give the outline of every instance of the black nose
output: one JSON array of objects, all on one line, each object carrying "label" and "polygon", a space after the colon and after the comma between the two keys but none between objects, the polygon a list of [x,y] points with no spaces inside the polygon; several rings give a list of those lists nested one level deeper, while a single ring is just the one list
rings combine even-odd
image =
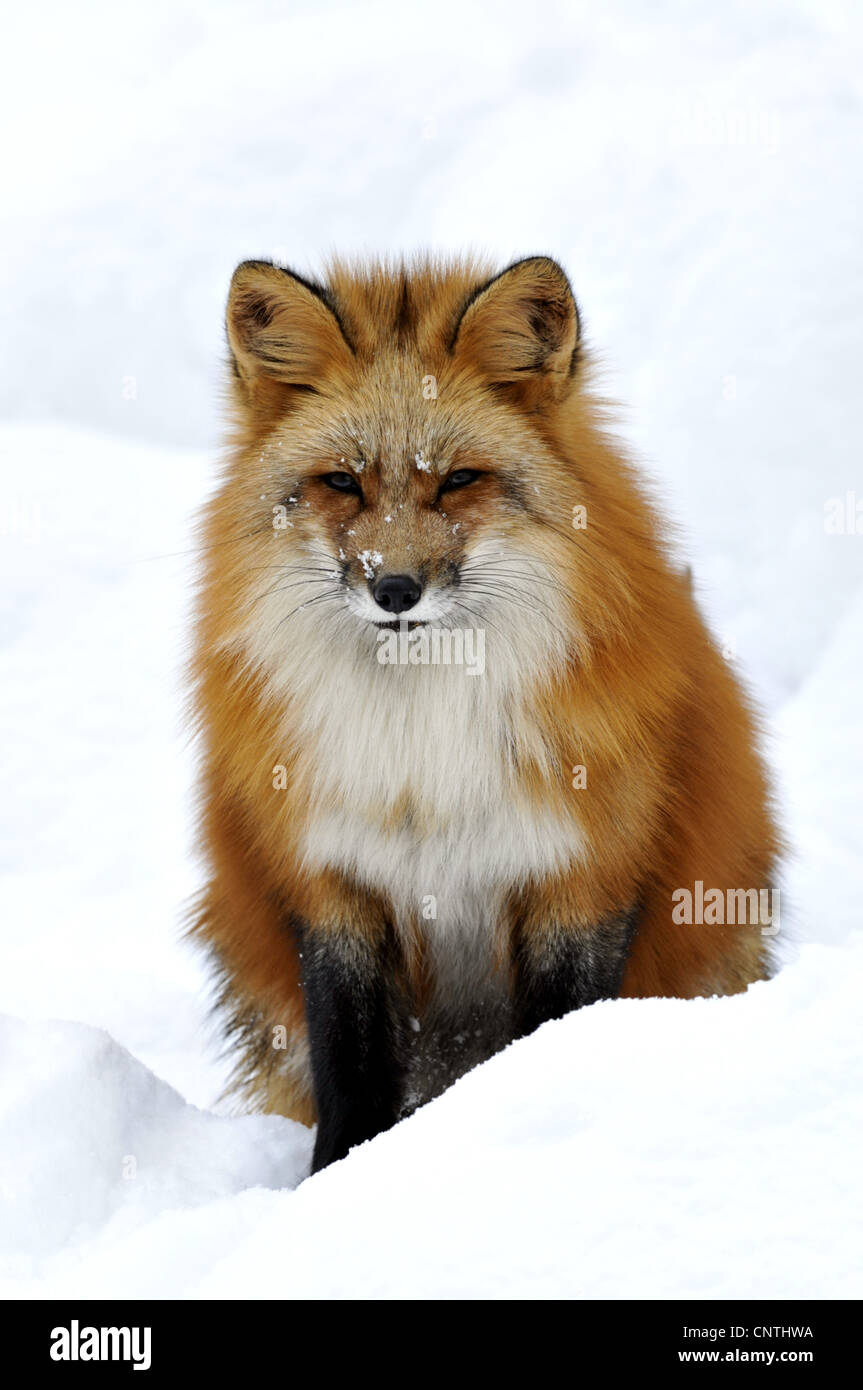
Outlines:
[{"label": "black nose", "polygon": [[421,588],[417,581],[406,575],[383,576],[374,586],[373,595],[376,602],[384,610],[397,614],[415,607],[421,596]]}]

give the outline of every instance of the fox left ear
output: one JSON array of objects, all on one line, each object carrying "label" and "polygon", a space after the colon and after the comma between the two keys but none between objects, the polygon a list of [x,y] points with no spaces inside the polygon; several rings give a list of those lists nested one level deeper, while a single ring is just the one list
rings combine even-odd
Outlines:
[{"label": "fox left ear", "polygon": [[551,400],[560,400],[567,389],[574,370],[579,340],[579,317],[576,302],[566,274],[553,259],[534,256],[514,263],[476,292],[463,311],[452,341],[452,351],[458,358],[471,359],[491,384],[509,387],[536,406]]},{"label": "fox left ear", "polygon": [[236,371],[241,380],[253,385],[261,379],[316,390],[326,377],[350,359],[351,351],[325,289],[291,272],[264,261],[247,261],[236,267],[230,287],[226,316],[227,335]]}]

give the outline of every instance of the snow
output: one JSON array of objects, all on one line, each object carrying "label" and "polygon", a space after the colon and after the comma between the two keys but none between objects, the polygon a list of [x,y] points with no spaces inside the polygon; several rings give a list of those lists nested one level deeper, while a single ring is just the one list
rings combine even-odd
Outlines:
[{"label": "snow", "polygon": [[381,553],[375,550],[367,549],[357,553],[357,557],[359,560],[366,578],[370,580],[374,578],[378,568],[383,564],[383,557]]},{"label": "snow", "polygon": [[[863,17],[845,3],[732,3],[715,16],[684,4],[540,7],[526,28],[520,6],[439,3],[432,17],[379,0],[366,6],[160,1],[122,16],[94,1],[20,12],[0,60],[0,103],[17,136],[3,148],[5,208],[0,269],[8,326],[0,361],[0,717],[2,721],[0,1062],[0,1292],[13,1296],[364,1297],[861,1296],[860,1081],[863,535],[831,528],[833,499],[862,498],[858,415],[863,279],[859,232]],[[216,1101],[229,1064],[216,1049],[202,964],[179,940],[182,906],[195,888],[193,765],[182,698],[193,546],[191,515],[218,478],[224,295],[235,262],[264,254],[314,272],[327,252],[471,246],[499,260],[547,250],[570,270],[606,393],[627,401],[619,424],[675,520],[705,613],[766,711],[768,749],[791,850],[782,886],[781,974],[742,997],[720,1001],[614,1001],[551,1024],[471,1074],[423,1111],[306,1183],[311,1136],[285,1119],[229,1115]]]},{"label": "snow", "polygon": [[[309,1131],[277,1117],[221,1118],[196,1110],[100,1031],[73,1024],[7,1023],[5,1042],[16,1078],[4,1098],[3,1128],[17,1136],[10,1174],[16,1201],[6,1241],[12,1252],[1,1293],[54,1296],[103,1297],[122,1292],[141,1297],[439,1298],[720,1297],[846,1297],[859,1288],[858,1137],[863,1116],[863,1070],[858,1001],[863,935],[841,952],[814,943],[774,982],[727,1001],[622,1001],[602,1004],[551,1024],[470,1074],[426,1109],[291,1192],[310,1161]],[[137,1160],[136,1177],[123,1176],[130,1158]]]},{"label": "snow", "polygon": [[[311,1153],[310,1132],[302,1126],[276,1117],[225,1118],[197,1110],[101,1030],[75,1023],[25,1022],[6,1018],[0,1033],[5,1064],[13,1069],[3,1094],[3,1129],[17,1140],[5,1155],[3,1243],[20,1292],[25,1292],[36,1261],[61,1288],[69,1270],[116,1255],[127,1242],[143,1239],[140,1229],[256,1187],[271,1189],[295,1185],[307,1171]],[[171,1257],[178,1280],[199,1275],[203,1252],[193,1253],[178,1266],[179,1249]],[[104,1296],[111,1295],[110,1281],[100,1284]],[[8,1295],[17,1286],[0,1284]]]}]

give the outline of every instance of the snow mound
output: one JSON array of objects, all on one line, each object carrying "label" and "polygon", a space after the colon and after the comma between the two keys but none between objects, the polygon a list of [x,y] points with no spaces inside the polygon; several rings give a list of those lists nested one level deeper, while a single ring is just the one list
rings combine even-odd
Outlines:
[{"label": "snow mound", "polygon": [[[169,1211],[174,1216],[251,1188],[293,1186],[308,1169],[311,1139],[307,1129],[278,1117],[223,1118],[194,1108],[101,1030],[74,1023],[32,1023],[5,1017],[0,1018],[0,1049],[4,1076],[0,1097],[0,1130],[3,1134],[1,1241],[7,1277],[36,1278],[42,1264],[63,1266],[63,1256],[80,1244],[83,1250],[120,1251],[139,1230]],[[129,1269],[118,1284],[114,1273],[103,1287],[107,1296],[136,1276]],[[168,1257],[171,1264],[182,1263],[182,1244]]]},{"label": "snow mound", "polygon": [[[277,1118],[221,1118],[195,1110],[100,1031],[77,1025],[4,1023],[4,1050],[12,1050],[2,1097],[2,1129],[17,1132],[9,1183],[18,1190],[7,1264],[10,1292],[18,1296],[98,1296],[352,1298],[760,1297],[851,1297],[863,1294],[856,1138],[863,1120],[863,1053],[858,1004],[863,934],[842,951],[809,944],[780,976],[733,999],[614,1001],[578,1012],[509,1047],[417,1114],[292,1191],[309,1168],[311,1132]],[[32,1248],[38,1230],[39,1258],[14,1253]],[[136,1159],[136,1176],[122,1175],[130,1155]]]}]

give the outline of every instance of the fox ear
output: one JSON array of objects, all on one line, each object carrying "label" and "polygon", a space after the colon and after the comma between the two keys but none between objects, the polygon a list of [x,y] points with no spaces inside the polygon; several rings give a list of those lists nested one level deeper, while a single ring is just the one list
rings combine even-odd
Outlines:
[{"label": "fox ear", "polygon": [[472,360],[491,384],[508,387],[535,405],[563,397],[574,369],[579,339],[579,319],[576,301],[564,270],[553,260],[544,256],[517,261],[477,291],[463,310],[451,345],[455,356]]},{"label": "fox ear", "polygon": [[233,275],[229,292],[226,316],[227,333],[237,375],[251,384],[261,378],[314,389],[333,369],[349,360],[352,354],[338,319],[323,288],[264,261],[246,261],[239,265]]}]

